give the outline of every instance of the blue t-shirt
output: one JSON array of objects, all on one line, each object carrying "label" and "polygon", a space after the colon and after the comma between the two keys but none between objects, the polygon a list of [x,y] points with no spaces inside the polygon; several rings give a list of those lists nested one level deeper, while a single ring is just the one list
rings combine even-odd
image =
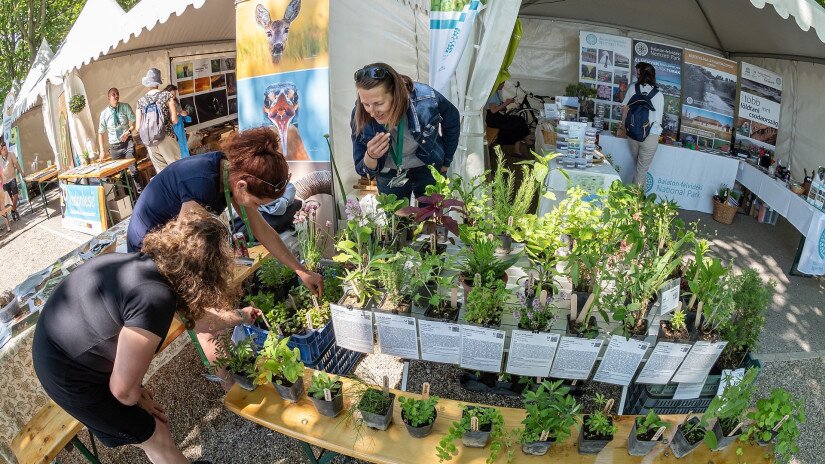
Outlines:
[{"label": "blue t-shirt", "polygon": [[140,251],[145,234],[155,228],[163,225],[177,216],[184,202],[193,200],[214,214],[221,214],[227,207],[224,191],[221,187],[221,160],[224,154],[220,152],[212,152],[183,159],[171,164],[152,179],[141,194],[134,208],[127,233],[127,248],[129,252]]}]

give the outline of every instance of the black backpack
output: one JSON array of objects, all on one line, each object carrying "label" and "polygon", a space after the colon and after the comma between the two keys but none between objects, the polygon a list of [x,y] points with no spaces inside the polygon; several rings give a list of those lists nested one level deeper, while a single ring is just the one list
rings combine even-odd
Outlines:
[{"label": "black backpack", "polygon": [[649,134],[652,124],[650,121],[650,112],[655,110],[652,104],[652,99],[658,92],[658,87],[654,86],[652,90],[646,95],[642,94],[639,83],[635,83],[635,95],[629,100],[627,113],[625,121],[625,127],[627,136],[632,139],[641,142],[645,140]]}]

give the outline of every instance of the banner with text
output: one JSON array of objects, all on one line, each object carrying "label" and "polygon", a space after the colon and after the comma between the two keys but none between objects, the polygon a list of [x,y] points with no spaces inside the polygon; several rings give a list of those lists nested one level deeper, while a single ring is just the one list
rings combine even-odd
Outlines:
[{"label": "banner with text", "polygon": [[[591,32],[580,31],[580,46],[579,81],[596,90],[595,104],[605,105],[605,120],[610,120],[610,130],[614,131],[621,121],[621,105],[632,77],[631,58],[631,38]],[[595,113],[593,107],[581,107],[581,113],[587,115]],[[582,105],[592,105],[594,101],[590,100]]]},{"label": "banner with text", "polygon": [[[646,62],[652,65],[656,72],[656,83],[664,97],[664,114],[662,124],[663,131],[662,135],[667,143],[671,143],[677,139],[681,109],[682,67],[683,49],[648,41],[633,40],[633,68],[630,75],[635,76],[635,66],[641,62]],[[631,82],[636,80],[632,77]]]},{"label": "banner with text", "polygon": [[481,5],[481,0],[432,0],[430,6],[430,61],[429,82],[432,87],[444,95],[449,95],[449,83],[456,70],[468,42],[473,23]]},{"label": "banner with text", "polygon": [[96,186],[68,184],[63,187],[65,189],[63,197],[65,212],[62,222],[64,228],[94,235],[102,233],[108,228],[106,218],[106,205],[104,197],[104,191],[102,186]]},{"label": "banner with text", "polygon": [[737,63],[720,57],[686,49],[684,53],[683,88],[682,115],[679,139],[686,146],[706,150],[716,150],[729,153],[732,136],[737,79]]},{"label": "banner with text", "polygon": [[782,79],[778,74],[742,61],[741,66],[741,76],[739,96],[739,111],[736,119],[734,139],[734,148],[737,152],[757,155],[761,151],[774,152],[778,133],[781,103]]}]

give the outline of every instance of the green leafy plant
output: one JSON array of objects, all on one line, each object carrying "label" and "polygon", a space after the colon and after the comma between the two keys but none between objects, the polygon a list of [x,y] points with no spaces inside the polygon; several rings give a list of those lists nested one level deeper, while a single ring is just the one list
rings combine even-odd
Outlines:
[{"label": "green leafy plant", "polygon": [[426,399],[418,399],[400,396],[399,399],[402,411],[402,417],[413,427],[419,427],[431,424],[435,418],[436,412],[436,405],[440,398],[436,396],[431,396]]},{"label": "green leafy plant", "polygon": [[507,298],[509,294],[503,281],[495,279],[488,275],[485,283],[478,283],[473,286],[466,298],[466,306],[464,310],[464,318],[466,322],[484,325],[496,325],[500,322]]},{"label": "green leafy plant", "polygon": [[281,384],[285,381],[291,384],[295,382],[299,377],[303,375],[304,365],[300,360],[300,352],[297,347],[292,349],[288,348],[289,337],[284,337],[279,339],[277,335],[270,332],[255,362],[255,367],[258,374],[254,382],[260,385],[266,382],[273,382]]},{"label": "green leafy plant", "polygon": [[[452,423],[448,431],[441,439],[435,451],[440,462],[452,460],[453,456],[457,454],[458,450],[454,442],[462,437],[465,432],[471,431],[472,417],[477,417],[479,429],[491,426],[491,436],[490,451],[486,463],[491,464],[497,461],[502,451],[508,447],[509,440],[508,433],[504,428],[504,419],[500,411],[491,407],[468,407],[460,404],[462,415],[460,419]],[[509,463],[513,455],[508,452]]]},{"label": "green leafy plant", "polygon": [[305,320],[302,312],[290,307],[284,302],[275,303],[273,293],[259,293],[255,295],[248,295],[245,300],[251,305],[261,310],[263,316],[272,330],[280,335],[289,335],[302,333],[305,328]]},{"label": "green leafy plant", "polygon": [[547,431],[547,437],[559,443],[567,439],[571,433],[570,429],[576,422],[577,414],[581,407],[569,392],[569,388],[562,385],[562,380],[552,382],[544,380],[538,386],[535,392],[529,389],[525,390],[523,394],[524,404],[527,414],[522,423],[524,427],[521,437],[521,443],[539,442],[543,433]]},{"label": "green leafy plant", "polygon": [[516,174],[506,167],[504,154],[501,148],[498,144],[495,148],[497,159],[497,166],[491,181],[487,187],[491,194],[491,211],[495,233],[501,234],[512,232],[512,227],[508,225],[512,216],[514,224],[527,214],[536,196],[538,186],[530,167],[523,165],[521,182],[519,183]]},{"label": "green leafy plant", "polygon": [[548,292],[546,297],[543,301],[539,289],[529,276],[522,284],[522,289],[517,293],[519,304],[513,310],[513,315],[518,322],[518,327],[525,330],[538,331],[543,331],[547,330],[555,319],[556,308],[552,304],[552,294]]},{"label": "green leafy plant", "polygon": [[298,240],[299,252],[304,261],[305,266],[309,269],[316,271],[319,269],[320,263],[329,242],[332,238],[332,232],[331,228],[332,224],[328,221],[323,227],[317,221],[317,212],[320,206],[318,202],[310,200],[305,203],[295,216],[293,220]]},{"label": "green leafy plant", "polygon": [[364,412],[376,414],[383,414],[387,409],[391,400],[389,396],[385,396],[383,392],[373,388],[369,388],[362,394],[358,403],[358,409]]},{"label": "green leafy plant", "polygon": [[636,435],[640,440],[647,441],[651,441],[652,439],[661,427],[667,427],[668,423],[664,421],[651,408],[646,415],[636,417],[635,421],[636,425]]},{"label": "green leafy plant", "polygon": [[379,247],[373,234],[373,227],[361,225],[356,220],[350,220],[341,238],[336,244],[336,248],[340,253],[332,258],[335,262],[348,264],[344,272],[343,281],[351,288],[358,300],[359,305],[363,306],[369,298],[376,296],[378,292],[377,287],[376,262],[387,257]]},{"label": "green leafy plant", "polygon": [[72,114],[77,114],[81,112],[86,106],[86,101],[85,96],[81,94],[78,94],[71,97],[69,101],[69,109]]},{"label": "green leafy plant", "polygon": [[607,405],[608,401],[602,394],[598,393],[595,396],[594,401],[600,408],[585,417],[584,424],[591,433],[600,437],[611,437],[617,432],[618,428],[614,423],[612,419],[612,415],[608,412],[604,411],[605,406]]},{"label": "green leafy plant", "polygon": [[681,331],[686,329],[686,315],[684,311],[680,310],[675,310],[672,315],[670,322],[671,328],[676,331]]},{"label": "green leafy plant", "polygon": [[256,274],[262,283],[270,288],[274,288],[279,287],[291,282],[296,277],[296,273],[288,267],[280,263],[276,258],[268,257],[261,261],[260,267]]},{"label": "green leafy plant", "polygon": [[476,228],[461,224],[459,228],[459,236],[466,246],[463,251],[463,260],[460,266],[461,275],[467,285],[471,286],[475,285],[474,277],[477,273],[484,279],[500,280],[507,270],[519,260],[521,254],[514,254],[501,258],[496,255],[496,250],[500,243],[499,239]]},{"label": "green leafy plant", "polygon": [[764,314],[772,300],[777,284],[773,281],[764,282],[754,269],[744,269],[742,273],[735,276],[732,283],[733,293],[734,312],[730,320],[722,321],[719,327],[719,336],[728,342],[719,360],[719,364],[726,368],[734,368],[739,366],[748,352],[757,351],[759,344],[759,337],[765,324]]},{"label": "green leafy plant", "polygon": [[386,293],[387,299],[395,306],[401,303],[405,300],[409,301],[411,290],[409,275],[415,265],[414,256],[416,253],[410,248],[406,248],[405,250],[376,261],[375,267],[379,272],[378,277]]},{"label": "green leafy plant", "polygon": [[255,347],[252,338],[245,338],[236,344],[231,340],[231,334],[227,334],[220,336],[214,338],[216,345],[216,358],[212,366],[219,368],[224,368],[233,373],[250,378],[254,377],[256,372],[255,367]]},{"label": "green leafy plant", "polygon": [[476,219],[487,215],[489,211],[488,205],[489,195],[486,189],[486,172],[468,180],[456,173],[449,177],[442,175],[436,167],[430,164],[429,168],[435,182],[427,186],[424,193],[428,196],[442,195],[446,198],[457,199],[465,204],[459,211],[464,222],[469,224],[474,223]]},{"label": "green leafy plant", "polygon": [[688,418],[691,416],[686,416],[684,422],[680,426],[682,433],[689,443],[694,444],[702,440],[706,433],[705,427],[698,418]]},{"label": "green leafy plant", "polygon": [[313,375],[311,384],[307,390],[308,394],[317,399],[324,399],[324,390],[328,389],[333,397],[337,396],[341,389],[340,378],[337,376],[331,377],[325,372],[315,372]]},{"label": "green leafy plant", "polygon": [[558,275],[557,266],[560,261],[559,251],[567,245],[563,239],[564,231],[560,215],[554,210],[542,216],[528,215],[524,216],[517,221],[513,236],[514,240],[525,243],[524,252],[530,264],[526,271],[535,276],[535,282],[533,286],[538,293],[542,288],[551,291],[556,289],[554,278]]},{"label": "green leafy plant", "polygon": [[[805,415],[802,401],[793,397],[785,390],[781,388],[772,389],[770,397],[757,400],[756,409],[748,413],[747,417],[753,421],[740,438],[741,441],[749,441],[759,440],[765,443],[773,440],[777,461],[782,464],[789,462],[792,456],[799,451],[797,443],[800,435],[800,425],[805,422]],[[778,425],[778,430],[774,430]]]},{"label": "green leafy plant", "polygon": [[440,194],[434,194],[427,196],[422,196],[417,199],[419,206],[409,206],[402,208],[395,213],[400,216],[405,217],[414,216],[414,223],[423,223],[423,225],[430,226],[431,233],[435,233],[440,225],[444,228],[444,235],[442,238],[442,243],[447,243],[447,231],[458,236],[458,223],[449,214],[453,212],[461,213],[464,206],[463,202],[459,200],[448,198]]},{"label": "green leafy plant", "polygon": [[409,205],[409,199],[399,198],[394,194],[377,194],[376,199],[382,215],[382,227],[378,227],[379,235],[386,245],[393,245],[401,243],[401,234],[406,232],[406,228],[402,226],[403,218],[396,214],[400,209]]},{"label": "green leafy plant", "polygon": [[[726,384],[722,394],[714,397],[703,416],[701,420],[705,426],[714,418],[718,420],[724,434],[731,432],[740,422],[744,421],[746,413],[751,401],[758,372],[757,368],[749,368],[740,381],[734,383],[732,377],[729,373],[726,378]],[[710,449],[716,448],[718,443],[716,435],[711,431],[706,431],[704,439]]]}]

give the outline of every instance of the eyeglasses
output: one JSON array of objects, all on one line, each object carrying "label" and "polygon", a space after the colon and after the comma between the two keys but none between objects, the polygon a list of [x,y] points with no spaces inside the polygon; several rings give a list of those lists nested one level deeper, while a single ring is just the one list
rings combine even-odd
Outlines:
[{"label": "eyeglasses", "polygon": [[355,72],[354,77],[356,82],[360,81],[366,76],[367,76],[373,79],[383,79],[389,75],[389,71],[383,67],[377,66],[366,66],[360,69]]},{"label": "eyeglasses", "polygon": [[273,188],[277,192],[281,192],[285,188],[287,183],[291,180],[291,173],[287,174],[287,178],[280,182],[276,185],[266,181],[256,176],[250,174],[246,174],[242,176],[243,178],[250,177],[255,179]]}]

